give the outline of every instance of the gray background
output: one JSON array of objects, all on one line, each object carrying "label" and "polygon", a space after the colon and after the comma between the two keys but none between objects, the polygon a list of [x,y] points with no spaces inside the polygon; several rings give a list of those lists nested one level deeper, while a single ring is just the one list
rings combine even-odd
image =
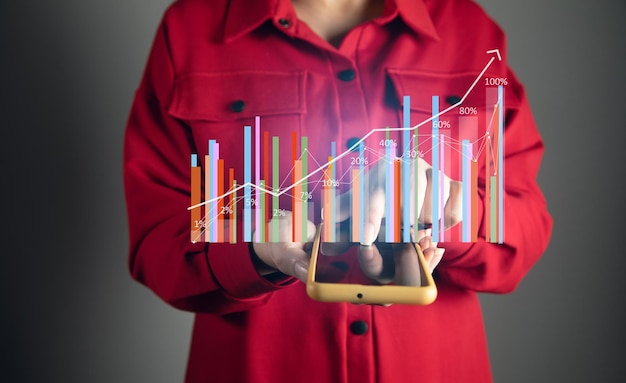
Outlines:
[{"label": "gray background", "polygon": [[[2,162],[2,242],[0,276],[2,311],[0,318],[1,375],[7,382],[179,382],[184,373],[192,316],[169,307],[129,277],[126,266],[127,236],[121,177],[122,135],[133,93],[138,83],[157,24],[168,2],[164,0],[23,0],[0,2],[0,138]],[[487,10],[509,34],[510,62],[525,85],[547,148],[540,179],[556,224],[550,248],[515,293],[503,296],[482,295],[495,382],[622,382],[626,374],[624,317],[624,256],[620,244],[625,207],[622,183],[624,172],[624,92],[626,88],[626,4],[623,0],[481,1]]]}]

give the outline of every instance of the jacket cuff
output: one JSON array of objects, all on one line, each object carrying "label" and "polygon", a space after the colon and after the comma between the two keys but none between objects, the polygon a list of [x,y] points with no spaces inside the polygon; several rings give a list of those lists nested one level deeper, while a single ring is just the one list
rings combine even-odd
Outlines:
[{"label": "jacket cuff", "polygon": [[226,243],[210,243],[208,247],[207,256],[207,260],[216,281],[221,286],[225,293],[236,299],[247,299],[257,297],[292,285],[298,282],[296,278],[280,274],[272,274],[267,277],[262,276],[258,273],[252,260],[252,253],[250,255],[249,244],[245,243],[232,244]]}]

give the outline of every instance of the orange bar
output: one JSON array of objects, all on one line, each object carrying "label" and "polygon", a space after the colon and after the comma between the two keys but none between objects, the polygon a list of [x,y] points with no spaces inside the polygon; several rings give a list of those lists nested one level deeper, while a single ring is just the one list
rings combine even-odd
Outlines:
[{"label": "orange bar", "polygon": [[[229,218],[228,226],[229,232],[228,238],[225,238],[225,241],[229,241],[231,243],[235,243],[236,239],[235,233],[236,221],[236,216],[237,212],[235,206],[235,194],[230,194],[229,199],[228,205],[232,212]],[[234,168],[229,168],[229,181],[228,185],[230,185],[230,190],[235,189]]]},{"label": "orange bar", "polygon": [[352,169],[352,175],[351,179],[352,183],[351,187],[352,189],[352,220],[351,224],[352,228],[352,242],[360,242],[360,223],[362,218],[360,214],[359,202],[362,197],[360,194],[360,190],[359,186],[361,182],[360,169]]},{"label": "orange bar", "polygon": [[[268,190],[271,184],[269,169],[269,134],[266,130],[263,135],[263,177],[266,181],[266,187]],[[266,226],[264,242],[269,242],[269,228],[267,224],[270,221],[272,209],[269,206],[269,198],[268,193],[264,193],[264,199],[265,213],[263,219],[263,224]]]},{"label": "orange bar", "polygon": [[[332,200],[331,191],[332,193],[331,180],[330,176],[332,173],[332,164],[329,164],[325,172],[324,173],[322,193],[322,208],[323,214],[322,219],[325,224],[323,227],[322,237],[322,241],[326,242],[330,242],[332,237],[332,232],[333,228],[331,224],[332,218]],[[332,160],[332,157],[328,157],[329,161]]]},{"label": "orange bar", "polygon": [[400,181],[401,177],[400,168],[400,160],[396,159],[394,163],[394,186],[395,190],[393,191],[394,195],[394,220],[395,218],[394,227],[395,229],[393,234],[394,242],[401,242],[401,218],[402,214],[401,209],[401,185]]},{"label": "orange bar", "polygon": [[[219,198],[217,202],[218,215],[217,224],[217,242],[222,243],[224,242],[224,226],[226,211],[224,202],[224,198]],[[222,196],[224,193],[224,159],[218,159],[218,196]]]},{"label": "orange bar", "polygon": [[[293,166],[292,177],[292,184],[295,184],[296,180],[301,179],[296,176],[296,170],[300,168],[300,175],[301,173],[301,167],[299,163],[297,165],[297,138],[296,133],[294,130],[292,133],[292,162]],[[296,197],[301,191],[301,187],[297,194],[293,196],[292,201],[292,240],[295,241],[296,235],[295,213],[296,209]],[[297,187],[293,189],[295,194],[295,190],[299,188]]]},{"label": "orange bar", "polygon": [[478,240],[478,180],[478,161],[471,161],[471,221],[471,242],[477,242]]},{"label": "orange bar", "polygon": [[[302,227],[302,223],[303,215],[302,211],[303,207],[303,203],[301,202],[302,184],[300,183],[293,188],[294,192],[293,197],[294,205],[292,225],[293,229],[293,242],[306,242],[303,238]],[[294,169],[293,173],[296,180],[300,180],[302,177],[302,168],[300,159],[294,162]]]},{"label": "orange bar", "polygon": [[[209,155],[205,155],[205,177],[204,181],[205,189],[205,202],[210,200],[211,198],[210,192],[211,188],[211,176],[212,178],[211,169],[211,159]],[[211,204],[206,203],[205,206],[205,213],[203,233],[203,242],[209,242],[210,238],[209,234],[212,226],[211,214],[215,214],[215,212],[212,212],[210,208]]]},{"label": "orange bar", "polygon": [[[201,203],[201,168],[197,166],[191,168],[191,206]],[[198,207],[191,210],[191,221],[190,238],[191,242],[195,242],[199,240],[201,229],[200,223],[202,211],[202,207]]]}]

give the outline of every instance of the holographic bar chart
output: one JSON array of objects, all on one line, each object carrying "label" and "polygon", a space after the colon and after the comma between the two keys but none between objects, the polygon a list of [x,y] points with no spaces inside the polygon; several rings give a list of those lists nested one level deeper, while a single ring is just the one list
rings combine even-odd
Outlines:
[{"label": "holographic bar chart", "polygon": [[[484,70],[460,101],[444,109],[439,95],[431,95],[429,116],[420,121],[411,121],[411,98],[408,94],[401,99],[401,126],[376,128],[368,132],[344,151],[338,150],[338,142],[316,143],[317,157],[310,150],[309,138],[292,131],[279,136],[261,126],[263,116],[255,116],[253,124],[241,126],[241,148],[243,169],[230,168],[223,155],[223,148],[217,138],[208,140],[205,153],[192,153],[190,161],[190,242],[234,243],[241,242],[307,242],[312,236],[309,222],[317,224],[323,221],[322,242],[348,241],[363,242],[365,225],[372,191],[384,190],[384,222],[377,240],[387,242],[411,242],[411,231],[422,212],[419,207],[429,205],[432,218],[431,223],[433,240],[437,242],[476,242],[480,237],[491,243],[504,243],[505,92],[506,78],[484,77],[484,87],[475,87]],[[462,221],[451,231],[444,221],[450,177],[460,185]],[[421,202],[416,191],[424,180],[418,162],[430,165],[429,198]],[[485,96],[472,97],[473,106],[463,101],[471,91]],[[287,234],[282,233],[286,222],[290,228]],[[319,155],[319,147],[327,152]]]},{"label": "holographic bar chart", "polygon": [[[349,161],[349,168],[340,175],[337,171],[337,142],[330,142],[325,163],[311,170],[308,154],[308,139],[291,132],[290,153],[291,172],[288,176],[279,174],[281,139],[260,129],[261,117],[256,117],[254,126],[243,126],[243,183],[234,178],[235,169],[227,167],[220,155],[220,143],[215,140],[207,141],[207,154],[202,157],[195,153],[191,155],[191,242],[279,242],[279,222],[291,213],[291,241],[306,242],[310,236],[307,221],[325,221],[321,240],[334,243],[341,237],[337,211],[344,209],[350,212],[349,241],[362,242],[372,180],[369,173],[378,162],[377,169],[384,171],[385,206],[384,231],[378,237],[387,242],[410,242],[411,216],[420,217],[418,194],[412,191],[418,187],[417,166],[413,166],[417,158],[424,158],[432,167],[431,186],[431,203],[433,241],[477,242],[479,222],[478,209],[479,187],[484,197],[484,215],[482,219],[487,242],[503,243],[504,237],[504,143],[504,92],[501,86],[486,88],[485,130],[480,133],[477,107],[459,107],[455,117],[440,115],[439,96],[432,96],[432,117],[429,130],[422,126],[410,127],[410,96],[403,98],[403,128],[380,128],[374,137],[378,147],[366,146],[364,139],[342,155]],[[444,225],[445,193],[444,178],[450,167],[459,165],[462,200],[462,219],[458,237],[450,237]],[[279,196],[288,193],[291,205],[280,204]],[[350,195],[349,206],[339,206],[346,198],[339,198],[343,192]],[[400,140],[391,138],[391,131],[401,131]],[[315,201],[314,191],[319,191],[319,201]],[[240,228],[237,221],[242,214],[243,218]],[[484,168],[484,175],[479,174],[479,168]],[[321,206],[317,215],[316,202]]]}]

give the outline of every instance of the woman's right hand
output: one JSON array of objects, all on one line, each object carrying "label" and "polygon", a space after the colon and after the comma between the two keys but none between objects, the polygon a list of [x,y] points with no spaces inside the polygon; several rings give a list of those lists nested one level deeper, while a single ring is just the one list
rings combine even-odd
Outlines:
[{"label": "woman's right hand", "polygon": [[313,222],[309,221],[307,223],[308,242],[293,242],[292,237],[292,226],[293,216],[291,211],[285,211],[285,216],[271,218],[272,219],[268,225],[269,237],[274,239],[274,220],[278,220],[278,242],[264,242],[266,243],[253,242],[254,255],[262,262],[256,262],[258,272],[262,275],[267,275],[278,272],[295,277],[301,281],[306,282],[310,256],[311,244],[315,236],[316,228]]}]

